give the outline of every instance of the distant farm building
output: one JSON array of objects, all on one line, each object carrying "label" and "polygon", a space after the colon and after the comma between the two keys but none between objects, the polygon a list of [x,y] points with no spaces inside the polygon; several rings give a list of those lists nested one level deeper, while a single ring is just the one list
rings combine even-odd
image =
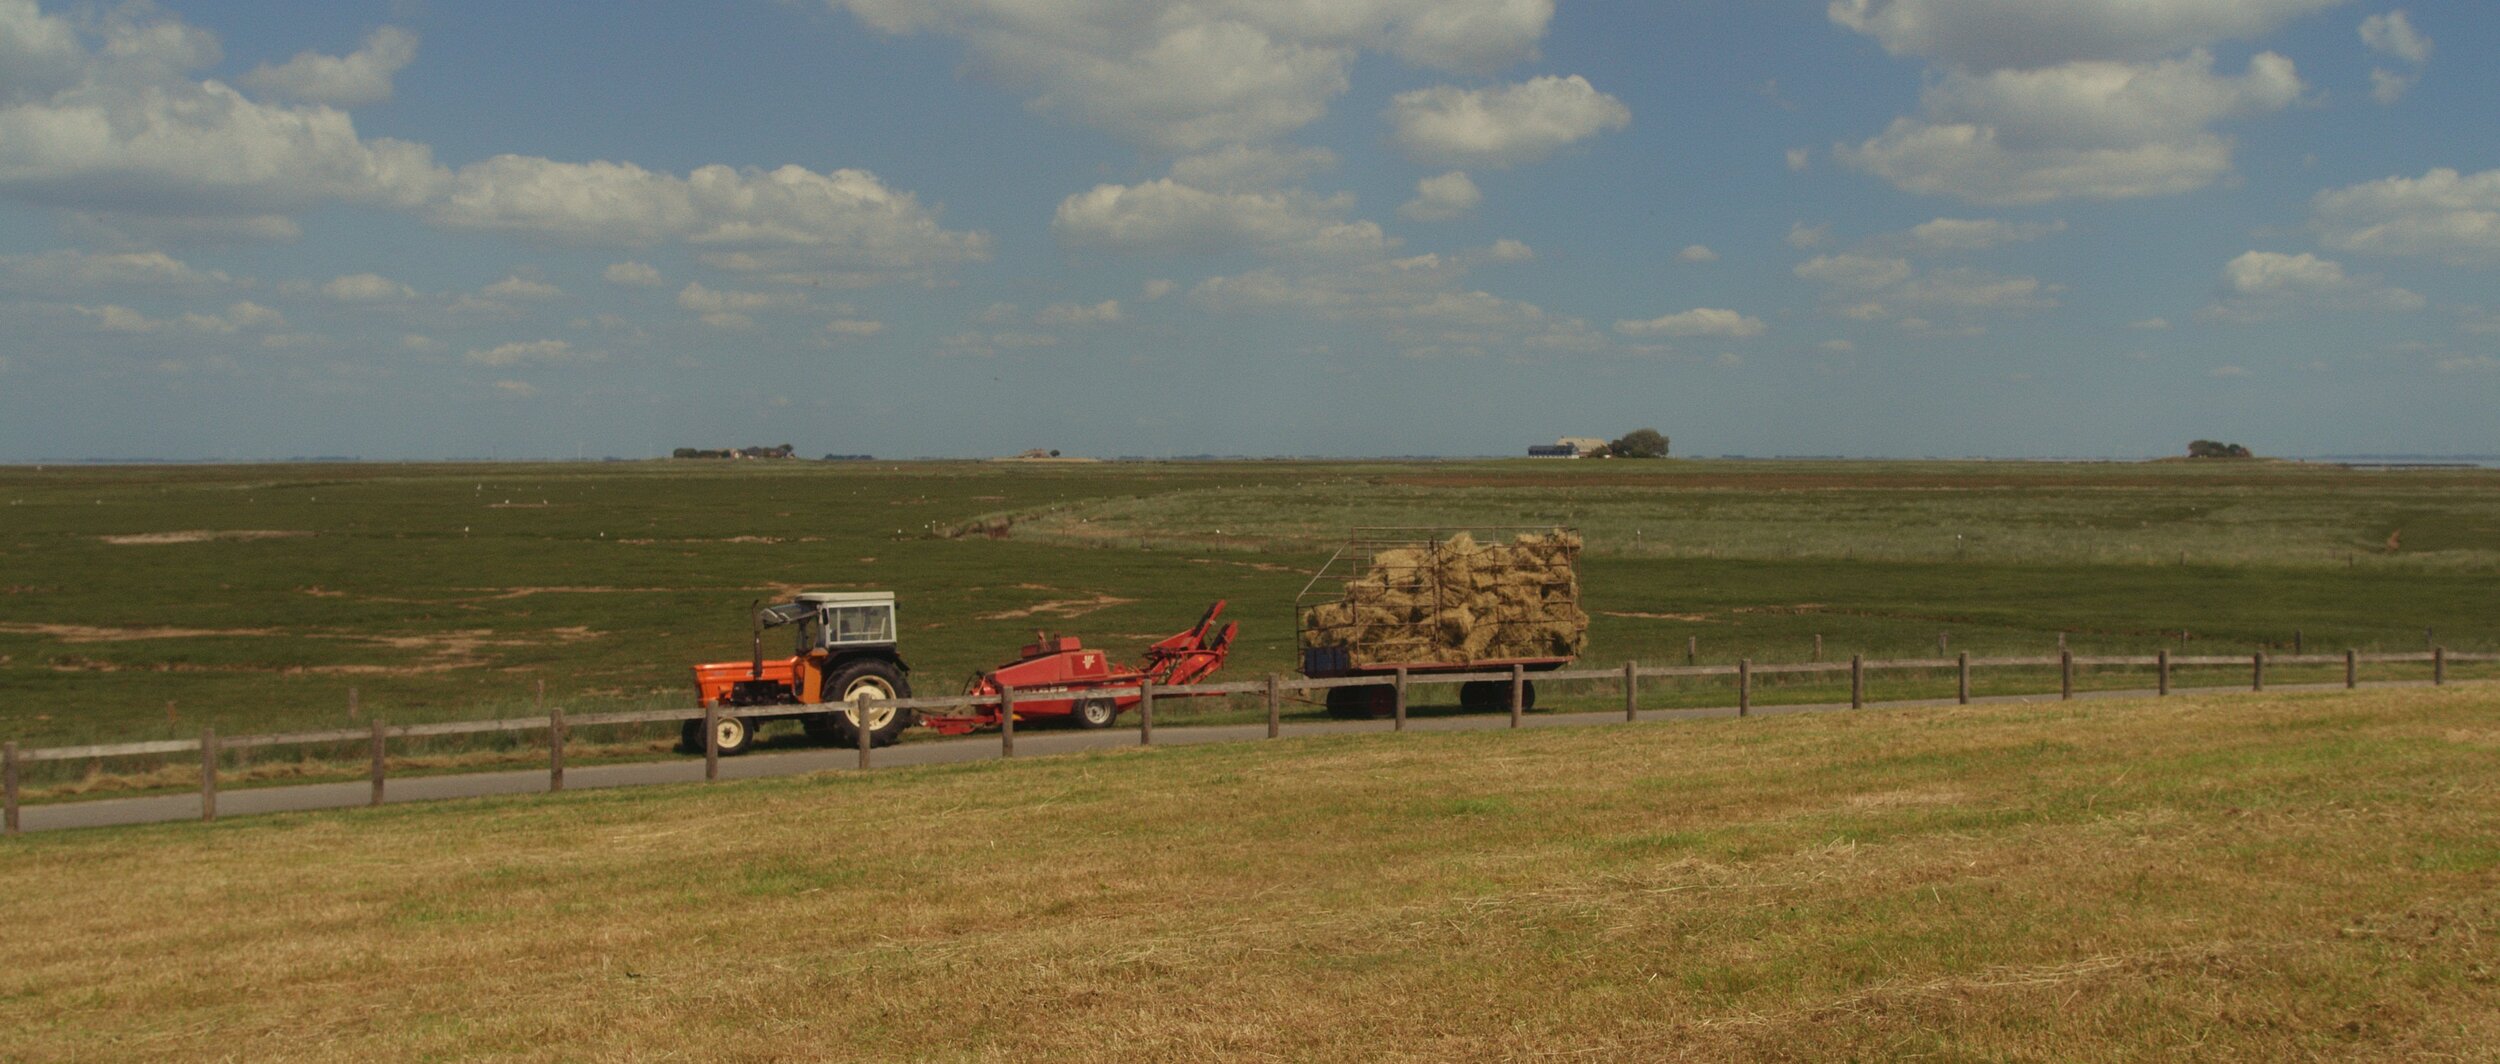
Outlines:
[{"label": "distant farm building", "polygon": [[1529,457],[1558,458],[1578,458],[1602,453],[1608,445],[1604,439],[1564,437],[1549,445],[1533,445],[1528,450]]}]

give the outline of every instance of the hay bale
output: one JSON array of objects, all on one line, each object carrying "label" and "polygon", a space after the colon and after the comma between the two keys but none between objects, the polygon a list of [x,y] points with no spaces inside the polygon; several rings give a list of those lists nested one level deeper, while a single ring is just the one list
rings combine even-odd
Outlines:
[{"label": "hay bale", "polygon": [[1583,544],[1578,534],[1558,529],[1550,533],[1522,533],[1503,543],[1481,543],[1465,531],[1424,547],[1394,547],[1376,552],[1357,576],[1347,582],[1341,600],[1304,611],[1303,646],[1345,646],[1357,664],[1381,664],[1406,661],[1455,662],[1516,657],[1569,657],[1585,650],[1588,616],[1579,609],[1576,558]]}]

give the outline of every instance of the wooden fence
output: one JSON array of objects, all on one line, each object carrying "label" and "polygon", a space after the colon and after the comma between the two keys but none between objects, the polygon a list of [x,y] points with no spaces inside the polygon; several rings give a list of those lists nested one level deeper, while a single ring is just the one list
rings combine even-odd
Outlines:
[{"label": "wooden fence", "polygon": [[[1144,686],[1100,689],[1104,695],[1140,694],[1136,724],[1140,744],[1152,744],[1156,701],[1163,697],[1258,695],[1265,701],[1267,738],[1279,737],[1285,694],[1382,685],[1393,689],[1391,729],[1405,730],[1409,688],[1487,682],[1508,684],[1510,726],[1521,726],[1528,681],[1619,681],[1625,720],[1638,721],[1640,680],[1733,677],[1738,716],[1750,715],[1756,677],[1848,673],[1851,709],[1867,706],[1867,674],[1888,671],[1955,671],[1957,700],[1969,704],[1974,669],[2056,667],[2061,698],[2072,698],[2077,667],[2154,669],[2157,695],[2171,694],[2173,669],[2184,667],[2241,667],[2249,670],[2249,690],[2264,691],[2268,667],[2295,665],[2341,665],[2345,688],[2359,686],[2361,665],[2429,665],[2433,684],[2446,684],[2448,664],[2500,661],[2500,653],[2452,654],[2442,647],[2427,652],[2380,654],[2303,654],[2091,656],[2062,651],[2055,655],[1973,659],[1966,651],[1952,658],[1870,660],[1855,654],[1846,662],[1710,665],[1655,667],[1629,662],[1618,668],[1468,673],[1394,674],[1330,679],[1291,679],[1271,674],[1259,680],[1174,687]],[[570,715],[558,706],[543,717],[391,726],[374,719],[367,728],[223,737],[206,727],[199,738],[20,750],[16,741],[0,744],[0,795],[4,801],[6,834],[18,834],[21,763],[199,753],[201,818],[216,819],[218,764],[224,751],[364,742],[369,752],[370,805],[385,801],[390,740],[456,735],[544,731],[551,792],[564,787],[564,750],[573,728],[703,721],[705,780],[718,780],[717,708]],[[1001,707],[1000,756],[1015,757],[1014,690],[997,695],[893,699],[895,708],[937,710],[995,705]],[[870,768],[872,755],[867,729],[853,729],[859,736],[858,767]],[[881,705],[863,698],[863,710]]]}]

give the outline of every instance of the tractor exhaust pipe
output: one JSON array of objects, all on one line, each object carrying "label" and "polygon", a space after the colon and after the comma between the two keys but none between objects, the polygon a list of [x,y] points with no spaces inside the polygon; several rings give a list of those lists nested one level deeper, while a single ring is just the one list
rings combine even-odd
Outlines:
[{"label": "tractor exhaust pipe", "polygon": [[761,680],[762,676],[763,655],[761,645],[761,635],[764,626],[759,599],[751,600],[750,607],[753,653],[750,679]]}]

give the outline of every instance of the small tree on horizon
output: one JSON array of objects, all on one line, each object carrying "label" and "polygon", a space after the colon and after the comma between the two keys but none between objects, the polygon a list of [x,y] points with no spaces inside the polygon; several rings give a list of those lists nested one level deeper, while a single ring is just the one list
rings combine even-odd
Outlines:
[{"label": "small tree on horizon", "polygon": [[1610,457],[1633,458],[1664,458],[1670,453],[1670,439],[1653,428],[1639,428],[1613,441],[1607,446],[1606,453]]},{"label": "small tree on horizon", "polygon": [[2203,439],[2198,439],[2188,444],[2188,454],[2189,458],[2208,459],[2251,458],[2253,454],[2248,448],[2240,444]]}]

